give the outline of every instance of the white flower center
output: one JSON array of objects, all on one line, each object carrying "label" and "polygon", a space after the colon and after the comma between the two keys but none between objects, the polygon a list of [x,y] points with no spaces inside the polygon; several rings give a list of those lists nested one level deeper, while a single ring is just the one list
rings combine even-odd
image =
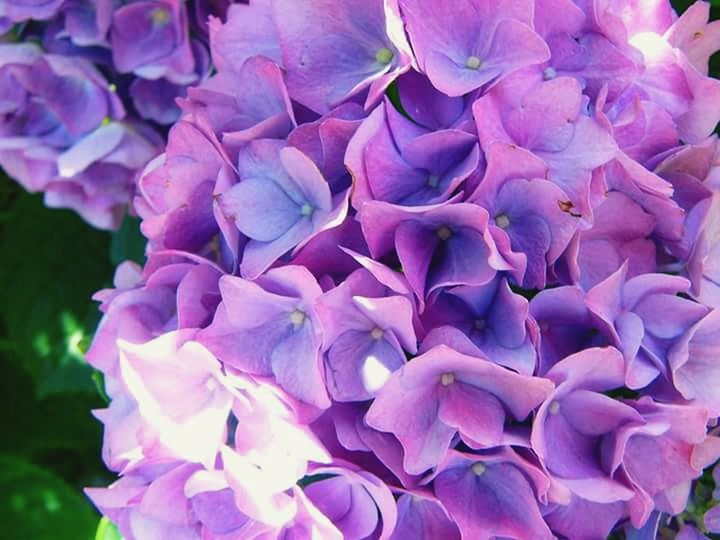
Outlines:
[{"label": "white flower center", "polygon": [[290,320],[295,327],[298,327],[303,325],[306,319],[306,314],[302,311],[297,309],[290,313]]},{"label": "white flower center", "polygon": [[506,229],[510,224],[510,220],[508,216],[505,214],[499,214],[499,215],[495,217],[495,222],[498,227],[502,229]]},{"label": "white flower center", "polygon": [[466,68],[470,69],[475,70],[479,69],[482,65],[482,61],[479,57],[472,55],[474,56],[469,56],[466,61]]},{"label": "white flower center", "polygon": [[555,69],[551,67],[547,67],[543,72],[543,79],[547,81],[553,79],[557,77],[557,73]]},{"label": "white flower center", "polygon": [[311,205],[308,203],[304,203],[306,204],[303,204],[300,210],[302,216],[308,217],[313,215],[315,208]]},{"label": "white flower center", "polygon": [[548,409],[550,413],[554,415],[558,413],[560,409],[560,403],[557,401],[552,401],[550,404]]},{"label": "white flower center", "polygon": [[453,373],[445,373],[441,375],[440,381],[443,386],[448,386],[454,383],[455,381],[455,377]]}]

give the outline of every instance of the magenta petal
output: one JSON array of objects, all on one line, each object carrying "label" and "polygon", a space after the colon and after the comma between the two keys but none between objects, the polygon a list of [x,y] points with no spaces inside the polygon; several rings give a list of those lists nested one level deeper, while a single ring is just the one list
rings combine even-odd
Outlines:
[{"label": "magenta petal", "polygon": [[559,505],[544,518],[552,530],[561,534],[568,538],[606,538],[623,516],[623,502],[607,503],[596,503],[574,496],[570,504],[563,506]]},{"label": "magenta petal", "polygon": [[[414,359],[395,372],[382,388],[366,415],[367,424],[381,431],[393,433],[405,449],[404,469],[411,473],[418,474],[440,462],[447,451],[449,443],[454,433],[459,432],[480,444],[496,440],[505,417],[504,408],[499,407],[500,402],[516,419],[522,419],[545,398],[552,388],[550,381],[521,375],[476,357],[467,356],[441,345]],[[475,405],[482,407],[483,415],[494,414],[493,418],[481,418],[476,412]],[[455,383],[462,388],[454,389]]]},{"label": "magenta petal", "polygon": [[707,511],[704,517],[704,523],[709,532],[717,533],[720,532],[720,510],[717,506]]},{"label": "magenta petal", "polygon": [[211,19],[209,26],[213,62],[219,71],[232,70],[238,72],[246,60],[256,55],[261,55],[281,65],[281,53],[277,37],[277,33],[272,18],[271,2],[264,0],[254,0],[249,4],[232,4],[227,11],[227,21],[222,25],[218,19]]},{"label": "magenta petal", "polygon": [[420,540],[430,540],[442,538],[444,540],[460,540],[460,533],[456,525],[450,518],[440,502],[431,497],[405,493],[398,500],[398,522],[390,540],[402,540],[409,538]]},{"label": "magenta petal", "polygon": [[[320,359],[317,348],[317,339],[314,329],[309,325],[304,325],[300,331],[296,331],[281,341],[273,350],[271,354],[272,371],[280,385],[291,394],[305,402],[315,405],[319,408],[327,408],[330,404],[326,393]],[[299,358],[305,360],[300,362]]]},{"label": "magenta petal", "polygon": [[221,198],[221,207],[226,216],[234,220],[238,228],[245,235],[256,240],[267,242],[274,240],[286,232],[302,217],[299,206],[276,184],[263,179],[249,178],[237,184]]},{"label": "magenta petal", "polygon": [[[389,71],[393,71],[399,60],[399,53],[385,34],[385,17],[383,5],[379,0],[368,2],[354,0],[340,4],[324,0],[312,0],[299,4],[286,0],[273,1],[273,16],[278,32],[289,91],[292,98],[318,113],[323,113],[366,88],[376,79]],[[376,56],[381,49],[387,50],[388,62],[378,60]]]},{"label": "magenta petal", "polygon": [[397,227],[395,240],[400,261],[404,272],[409,282],[419,297],[423,297],[427,288],[426,279],[429,271],[433,253],[439,241],[433,231],[419,222],[410,220],[402,223]]},{"label": "magenta petal", "polygon": [[514,538],[553,539],[552,534],[542,518],[533,488],[522,470],[513,463],[476,456],[456,454],[457,458],[451,460],[441,468],[434,481],[434,489],[437,496],[447,509],[460,528],[463,538],[488,540],[499,537]]},{"label": "magenta petal", "polygon": [[326,373],[328,389],[335,400],[342,401],[360,401],[371,398],[383,385],[392,372],[401,367],[405,360],[403,351],[384,338],[377,340],[372,337],[369,332],[347,331],[335,340],[327,352]]},{"label": "magenta petal", "polygon": [[460,429],[463,437],[470,446],[490,447],[497,446],[502,440],[505,418],[505,413],[501,402],[493,395],[469,385],[458,383],[451,386],[440,401],[438,412],[438,418],[446,425]]}]

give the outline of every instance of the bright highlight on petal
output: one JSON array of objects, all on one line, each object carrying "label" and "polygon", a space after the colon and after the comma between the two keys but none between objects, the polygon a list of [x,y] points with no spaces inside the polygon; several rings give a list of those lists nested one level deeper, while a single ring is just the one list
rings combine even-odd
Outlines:
[{"label": "bright highlight on petal", "polygon": [[361,374],[364,387],[370,392],[375,392],[381,388],[390,376],[391,372],[377,357],[371,355],[366,358],[361,370]]}]

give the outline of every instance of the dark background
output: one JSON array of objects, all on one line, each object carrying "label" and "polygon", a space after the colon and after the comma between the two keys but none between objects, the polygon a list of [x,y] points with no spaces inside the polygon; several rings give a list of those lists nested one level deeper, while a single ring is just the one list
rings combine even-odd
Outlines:
[{"label": "dark background", "polygon": [[[83,356],[100,315],[90,296],[97,290],[111,286],[114,267],[127,258],[142,262],[143,242],[134,219],[128,217],[118,233],[95,231],[70,211],[44,208],[41,195],[27,194],[0,172],[0,431],[0,540],[110,540],[119,538],[111,525],[101,518],[82,493],[82,487],[107,485],[114,479],[101,462],[102,426],[91,414],[91,410],[105,407],[101,376],[84,363]],[[720,57],[715,55],[711,63],[711,74],[716,77],[720,74]],[[686,0],[672,2],[680,13],[694,2]],[[720,17],[720,0],[713,0],[713,20]]]},{"label": "dark background", "polygon": [[[88,540],[96,537],[100,517],[81,491],[83,487],[107,485],[114,479],[101,462],[102,426],[91,414],[91,410],[105,407],[101,376],[84,362],[83,356],[99,318],[98,306],[90,297],[96,290],[111,286],[114,267],[125,258],[142,261],[143,243],[136,221],[128,218],[118,233],[95,231],[71,211],[44,208],[41,195],[27,193],[0,172],[0,367],[0,538],[12,540]],[[97,540],[115,539],[114,531],[103,524]]]}]

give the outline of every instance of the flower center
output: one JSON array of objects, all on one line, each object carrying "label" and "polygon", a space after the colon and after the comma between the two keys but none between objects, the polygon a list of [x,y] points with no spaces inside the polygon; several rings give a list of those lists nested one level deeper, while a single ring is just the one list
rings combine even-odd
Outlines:
[{"label": "flower center", "polygon": [[543,79],[547,81],[548,80],[554,79],[557,75],[557,73],[555,69],[551,67],[547,67],[543,72]]},{"label": "flower center", "polygon": [[454,383],[455,381],[455,377],[453,373],[443,373],[441,376],[440,381],[443,386],[448,386]]},{"label": "flower center", "polygon": [[371,334],[370,332],[371,336],[374,340],[379,340],[383,337],[384,333],[383,329],[379,328],[380,327],[376,327],[372,329]]},{"label": "flower center", "polygon": [[428,177],[427,181],[427,185],[433,188],[437,188],[440,179],[438,175],[433,174]]},{"label": "flower center", "polygon": [[475,70],[479,69],[482,65],[482,60],[478,57],[473,55],[468,57],[465,64],[466,68],[470,69]]},{"label": "flower center", "polygon": [[303,325],[306,319],[306,313],[301,310],[297,309],[290,313],[290,320],[295,327],[299,327]]},{"label": "flower center", "polygon": [[550,404],[548,409],[550,413],[554,415],[558,413],[560,409],[560,403],[557,401],[552,401]]},{"label": "flower center", "polygon": [[376,53],[375,57],[378,63],[385,65],[389,64],[392,60],[394,56],[393,51],[385,47],[381,47]]},{"label": "flower center", "polygon": [[495,217],[495,222],[498,227],[502,229],[506,229],[510,224],[510,220],[508,216],[505,214],[499,214],[499,215]]},{"label": "flower center", "polygon": [[166,25],[170,19],[170,14],[168,10],[163,8],[156,8],[151,13],[151,18],[154,26],[158,27]]},{"label": "flower center", "polygon": [[301,207],[300,211],[302,216],[308,217],[312,216],[315,210],[315,208],[311,205],[308,203],[304,203]]},{"label": "flower center", "polygon": [[482,330],[486,328],[486,320],[483,318],[479,318],[481,319],[476,319],[474,322],[474,326],[476,330]]},{"label": "flower center", "polygon": [[476,463],[472,465],[472,471],[475,475],[480,476],[486,471],[486,466],[481,462],[476,462]]},{"label": "flower center", "polygon": [[448,240],[452,235],[452,231],[448,226],[444,225],[435,230],[438,237],[439,238],[444,241]]}]

